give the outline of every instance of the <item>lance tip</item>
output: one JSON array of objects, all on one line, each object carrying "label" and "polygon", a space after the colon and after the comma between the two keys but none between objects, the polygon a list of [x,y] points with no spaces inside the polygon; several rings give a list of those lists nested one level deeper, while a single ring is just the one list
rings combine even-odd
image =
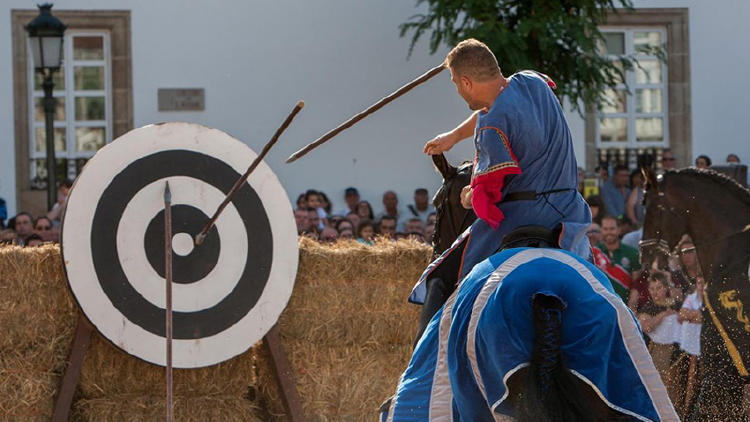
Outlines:
[{"label": "lance tip", "polygon": [[299,108],[303,108],[305,104],[303,100],[299,100],[297,103],[297,107]]}]

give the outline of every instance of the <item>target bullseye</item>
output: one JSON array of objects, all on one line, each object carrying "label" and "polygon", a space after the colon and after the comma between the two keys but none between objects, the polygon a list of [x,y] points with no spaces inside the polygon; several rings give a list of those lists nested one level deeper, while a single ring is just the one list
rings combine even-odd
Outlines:
[{"label": "target bullseye", "polygon": [[192,252],[194,245],[193,239],[191,235],[183,232],[175,234],[172,239],[172,246],[173,250],[177,255],[184,256],[188,255]]},{"label": "target bullseye", "polygon": [[105,337],[127,352],[153,363],[165,365],[164,217],[163,198],[165,182],[169,182],[172,197],[173,303],[173,365],[184,368],[206,366],[220,362],[245,351],[261,338],[276,321],[289,299],[296,274],[298,256],[296,230],[288,197],[269,167],[262,162],[233,198],[199,246],[194,246],[194,239],[256,156],[246,145],[217,130],[186,123],[170,123],[145,127],[130,132],[100,150],[87,164],[74,186],[69,197],[62,233],[63,256],[70,286],[84,313]]}]

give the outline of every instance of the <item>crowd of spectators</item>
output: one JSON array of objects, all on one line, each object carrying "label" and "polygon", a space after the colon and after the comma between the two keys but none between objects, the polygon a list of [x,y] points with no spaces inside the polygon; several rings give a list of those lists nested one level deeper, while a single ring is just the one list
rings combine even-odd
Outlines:
[{"label": "crowd of spectators", "polygon": [[7,244],[30,247],[38,246],[44,243],[53,242],[59,242],[60,234],[60,227],[69,191],[72,186],[72,181],[64,180],[58,188],[58,200],[50,211],[44,215],[34,216],[27,212],[22,211],[6,221],[7,213],[4,201],[0,200],[0,245]]},{"label": "crowd of spectators", "polygon": [[434,232],[436,217],[435,210],[430,203],[427,189],[419,188],[414,191],[413,203],[401,208],[397,193],[389,190],[382,194],[382,211],[376,215],[370,202],[361,198],[358,189],[349,186],[344,193],[345,208],[334,212],[328,197],[324,192],[311,189],[298,196],[294,213],[298,234],[310,237],[323,242],[332,242],[338,239],[352,239],[371,246],[376,237],[391,239],[413,238],[421,242],[430,243]]},{"label": "crowd of spectators", "polygon": [[[667,269],[641,268],[638,246],[643,234],[642,228],[645,211],[643,204],[644,187],[640,172],[630,171],[625,166],[616,165],[611,178],[605,165],[596,169],[600,194],[586,197],[592,213],[592,223],[587,232],[594,255],[594,263],[607,274],[616,292],[631,309],[640,322],[655,366],[662,378],[679,413],[686,414],[692,409],[696,397],[702,314],[702,291],[704,282],[693,242],[686,234],[674,250]],[[661,159],[661,168],[666,170],[675,168],[675,158],[671,151],[665,150]],[[713,163],[707,155],[701,155],[695,159],[695,168],[709,168]],[[739,163],[739,158],[733,153],[726,158],[727,163]]]}]

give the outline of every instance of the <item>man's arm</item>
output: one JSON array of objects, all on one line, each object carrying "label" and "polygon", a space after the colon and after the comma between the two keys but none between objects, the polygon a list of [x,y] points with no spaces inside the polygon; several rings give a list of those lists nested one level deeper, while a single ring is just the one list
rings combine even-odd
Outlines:
[{"label": "man's arm", "polygon": [[456,144],[462,140],[472,136],[474,132],[478,112],[474,112],[474,113],[452,130],[441,134],[426,143],[423,149],[423,152],[430,155],[435,155],[449,150]]}]

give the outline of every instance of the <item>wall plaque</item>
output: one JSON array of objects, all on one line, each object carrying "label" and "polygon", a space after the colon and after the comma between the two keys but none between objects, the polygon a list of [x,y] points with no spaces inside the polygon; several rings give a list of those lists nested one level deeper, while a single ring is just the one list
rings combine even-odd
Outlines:
[{"label": "wall plaque", "polygon": [[158,88],[158,111],[203,111],[205,107],[205,92],[203,88]]}]

